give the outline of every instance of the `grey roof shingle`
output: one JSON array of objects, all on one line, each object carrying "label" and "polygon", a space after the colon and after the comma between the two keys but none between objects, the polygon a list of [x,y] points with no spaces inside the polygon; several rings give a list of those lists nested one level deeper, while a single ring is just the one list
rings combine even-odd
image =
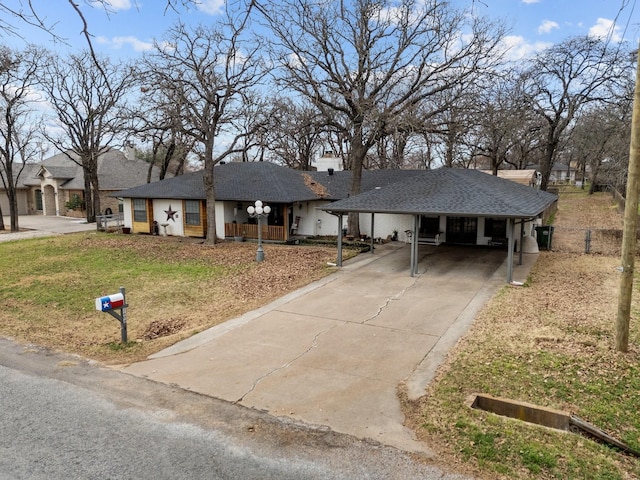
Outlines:
[{"label": "grey roof shingle", "polygon": [[[223,201],[253,201],[257,199],[270,203],[291,203],[316,200],[337,200],[322,209],[337,212],[415,213],[442,215],[508,217],[519,218],[534,217],[557,199],[555,195],[475,170],[441,168],[436,170],[389,170],[363,171],[361,194],[349,198],[351,172],[301,172],[267,162],[244,162],[215,166],[215,183],[216,199]],[[200,171],[114,193],[113,196],[132,198],[171,199],[206,199],[203,181],[203,172]],[[305,177],[313,180],[318,188],[307,184]]]},{"label": "grey roof shingle", "polygon": [[555,195],[484,173],[478,170],[441,168],[416,174],[413,178],[370,190],[358,195],[335,202],[322,209],[334,212],[366,212],[441,215],[525,218],[537,216],[558,198]]},{"label": "grey roof shingle", "polygon": [[62,166],[50,166],[45,168],[54,179],[73,179],[78,173],[82,174],[82,169],[77,166],[68,166],[70,167]]},{"label": "grey roof shingle", "polygon": [[[318,196],[305,183],[302,172],[297,171],[268,162],[243,162],[217,165],[215,168],[214,183],[216,199],[224,201],[253,201],[259,199],[266,202],[275,203],[292,203],[302,201],[316,200]],[[132,198],[206,199],[203,180],[203,170],[189,174],[180,176],[114,193],[113,196]]]},{"label": "grey roof shingle", "polygon": [[[327,195],[323,198],[329,200],[337,200],[347,198],[350,192],[352,179],[352,171],[336,171],[331,174],[324,172],[304,172],[311,176],[315,181],[326,187]],[[425,170],[412,170],[388,169],[386,170],[366,170],[362,171],[361,190],[363,192],[404,180],[412,178],[421,173],[425,172]]]},{"label": "grey roof shingle", "polygon": [[[149,163],[138,159],[128,159],[121,150],[111,149],[98,157],[98,173],[100,189],[104,191],[113,190],[121,190],[142,184],[146,184]],[[82,167],[76,163],[64,153],[59,153],[36,164],[27,165],[25,171],[26,175],[21,176],[21,180],[25,186],[39,186],[41,181],[39,174],[43,168],[54,178],[60,180],[68,180],[60,186],[67,190],[84,190],[84,180]],[[151,177],[152,181],[157,181],[159,177],[159,169],[154,166]],[[78,158],[76,154],[71,154],[73,158]]]}]

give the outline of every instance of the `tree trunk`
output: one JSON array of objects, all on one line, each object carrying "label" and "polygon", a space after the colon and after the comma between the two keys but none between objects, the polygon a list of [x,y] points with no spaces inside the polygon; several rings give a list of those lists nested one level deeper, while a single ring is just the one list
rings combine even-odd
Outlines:
[{"label": "tree trunk", "polygon": [[165,179],[169,166],[174,154],[176,147],[175,142],[172,142],[167,149],[164,156],[160,170],[159,175],[159,180]]},{"label": "tree trunk", "polygon": [[206,241],[207,244],[213,244],[217,243],[215,206],[215,192],[214,183],[213,164],[205,168],[203,178],[205,189],[207,218]]},{"label": "tree trunk", "polygon": [[[362,171],[365,157],[367,152],[363,142],[363,136],[362,125],[356,125],[352,142],[352,146],[350,154],[350,159],[352,174],[352,181],[350,191],[351,196],[358,195],[361,191],[361,187]],[[355,237],[360,237],[359,220],[359,214],[355,213],[349,213],[348,220],[348,232]]]},{"label": "tree trunk", "polygon": [[[13,163],[7,161],[5,164],[5,172],[7,177],[6,192],[9,204],[10,226],[11,232],[15,232],[19,231],[18,218],[17,190],[14,182]],[[3,230],[4,228],[4,222],[3,225]]]},{"label": "tree trunk", "polygon": [[100,214],[101,210],[101,203],[99,185],[99,181],[97,171],[94,171],[91,176],[90,181],[92,187],[93,201],[93,217],[92,222],[96,222],[96,216]]},{"label": "tree trunk", "polygon": [[555,149],[557,144],[553,139],[553,133],[549,133],[546,148],[545,146],[544,155],[542,161],[540,165],[540,172],[542,176],[540,190],[547,191],[549,181],[553,164],[553,158]]},{"label": "tree trunk", "polygon": [[84,174],[84,204],[86,215],[86,219],[88,223],[95,222],[95,214],[93,208],[93,198],[90,179],[86,168],[83,168]]},{"label": "tree trunk", "polygon": [[84,187],[86,218],[88,223],[92,223],[96,221],[96,215],[98,215],[100,211],[99,184],[98,178],[97,155],[95,152],[89,152],[82,157],[82,161],[84,180]]},{"label": "tree trunk", "polygon": [[207,221],[206,238],[205,243],[212,245],[217,243],[216,224],[215,192],[214,177],[214,169],[215,163],[213,159],[213,140],[206,141],[205,150],[205,165],[203,178],[205,189],[206,203]]},{"label": "tree trunk", "polygon": [[[596,184],[600,166],[601,164],[599,160],[592,172],[590,185],[588,194],[591,195],[595,192]],[[584,188],[584,175],[583,178],[583,183],[582,188]]]},{"label": "tree trunk", "polygon": [[17,192],[14,184],[9,186],[9,191],[11,191],[11,195],[9,196],[10,212],[10,226],[11,232],[19,232],[18,211]]}]

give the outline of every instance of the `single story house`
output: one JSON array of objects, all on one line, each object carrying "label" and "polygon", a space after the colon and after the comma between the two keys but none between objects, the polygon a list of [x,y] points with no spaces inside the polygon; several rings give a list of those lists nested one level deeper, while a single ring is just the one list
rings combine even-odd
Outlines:
[{"label": "single story house", "polygon": [[[234,162],[215,166],[214,184],[216,199],[216,231],[219,238],[244,237],[257,239],[257,225],[255,219],[250,218],[246,209],[258,199],[272,208],[263,228],[263,240],[286,241],[299,236],[336,236],[340,231],[335,224],[335,217],[320,208],[337,200],[348,197],[352,176],[350,171],[299,171],[267,162]],[[130,228],[132,233],[153,233],[157,230],[168,235],[202,237],[206,236],[206,199],[202,170],[157,182],[136,187],[112,194],[122,199],[125,228]],[[362,191],[398,182],[416,175],[417,170],[377,170],[363,172]],[[408,223],[395,223],[390,218],[387,236],[394,230],[400,231],[409,227]],[[367,218],[362,218],[361,229],[365,233],[369,228]]]},{"label": "single story house", "polygon": [[[346,225],[346,213],[354,212],[360,213],[360,232],[371,240],[390,237],[397,231],[399,240],[438,244],[443,242],[476,245],[507,245],[510,220],[520,222],[522,235],[530,234],[532,225],[557,199],[555,195],[475,170],[441,168],[436,170],[381,170],[363,171],[361,194],[349,198],[352,171],[303,172],[265,162],[245,162],[216,165],[214,177],[216,197],[216,231],[219,238],[247,237],[257,238],[257,222],[248,215],[246,209],[257,200],[269,205],[271,210],[262,232],[264,240],[286,241],[299,236],[340,236]],[[165,233],[169,235],[201,237],[206,236],[206,198],[203,181],[204,172],[200,171],[114,193],[123,200],[124,226],[134,233]]]},{"label": "single story house", "polygon": [[[18,215],[40,214],[54,216],[83,216],[84,188],[83,168],[61,152],[38,163],[25,165],[18,179]],[[111,193],[136,186],[147,182],[149,163],[137,159],[116,149],[111,149],[98,157],[98,173],[100,189],[99,195],[103,212],[117,213],[122,207],[117,198],[110,195]],[[0,183],[0,204],[3,214],[9,214],[8,198],[2,185]],[[152,182],[159,179],[159,170],[153,167],[151,177]]]}]

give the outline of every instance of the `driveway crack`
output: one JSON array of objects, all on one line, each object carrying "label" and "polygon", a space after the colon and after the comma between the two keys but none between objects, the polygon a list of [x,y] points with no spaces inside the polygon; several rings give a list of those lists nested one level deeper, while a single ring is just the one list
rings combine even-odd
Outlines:
[{"label": "driveway crack", "polygon": [[379,317],[383,312],[391,303],[393,301],[399,300],[407,291],[415,286],[418,280],[419,276],[416,276],[411,284],[406,286],[404,289],[392,296],[387,298],[386,302],[379,308],[377,312],[370,317],[360,323],[365,324]]},{"label": "driveway crack", "polygon": [[338,323],[328,328],[317,333],[314,337],[309,348],[286,363],[277,367],[261,376],[255,380],[247,392],[246,392],[238,399],[233,402],[235,404],[240,403],[244,400],[246,396],[253,392],[257,387],[260,382],[282,370],[286,369],[292,364],[307,354],[318,346],[318,339],[322,336],[338,326]]}]

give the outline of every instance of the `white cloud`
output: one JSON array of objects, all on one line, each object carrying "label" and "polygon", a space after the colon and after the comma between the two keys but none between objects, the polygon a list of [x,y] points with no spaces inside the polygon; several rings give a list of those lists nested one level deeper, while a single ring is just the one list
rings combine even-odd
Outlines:
[{"label": "white cloud", "polygon": [[602,18],[598,18],[596,25],[592,26],[589,30],[589,36],[590,36],[602,39],[610,39],[615,42],[619,42],[623,39],[620,33],[620,27],[616,26],[614,21],[608,19]]},{"label": "white cloud", "polygon": [[527,4],[532,4],[539,3],[540,0],[522,0],[522,3]]},{"label": "white cloud", "polygon": [[110,46],[115,49],[121,49],[125,46],[131,46],[134,51],[141,52],[149,50],[153,48],[153,44],[150,42],[145,42],[133,36],[114,37],[110,39],[101,36],[96,38],[99,43]]},{"label": "white cloud", "polygon": [[522,36],[511,35],[504,37],[502,42],[507,58],[515,61],[527,58],[538,52],[550,47],[553,43],[544,42],[527,43]]},{"label": "white cloud", "polygon": [[196,6],[199,10],[203,12],[211,15],[215,15],[221,12],[225,4],[225,0],[196,0]]},{"label": "white cloud", "polygon": [[132,5],[130,0],[108,0],[107,4],[108,3],[111,9],[118,11],[119,10],[126,10],[131,9]]},{"label": "white cloud", "polygon": [[559,28],[559,24],[557,22],[549,20],[544,20],[537,30],[539,34],[545,34],[550,33],[553,29],[557,29]]}]

